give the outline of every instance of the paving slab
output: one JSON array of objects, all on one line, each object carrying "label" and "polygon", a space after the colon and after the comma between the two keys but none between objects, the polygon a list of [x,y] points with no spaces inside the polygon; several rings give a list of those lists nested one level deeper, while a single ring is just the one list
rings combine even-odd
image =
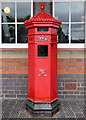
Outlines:
[{"label": "paving slab", "polygon": [[[56,119],[54,120],[86,120],[86,114],[85,116],[86,109],[84,101],[72,100],[61,100],[61,103],[59,112],[58,112],[54,115],[52,117],[44,118],[39,118],[39,120],[43,119],[46,120],[44,119],[48,120],[52,119],[52,120]],[[24,99],[25,100],[17,99],[5,99],[7,100],[2,100],[2,117],[3,119],[1,120],[6,120],[4,119],[9,120],[15,118],[16,118],[16,120],[20,118],[23,119],[32,119],[36,120],[36,119],[38,120],[38,118],[33,118],[35,117],[28,113],[25,107],[25,104],[26,100]]]}]

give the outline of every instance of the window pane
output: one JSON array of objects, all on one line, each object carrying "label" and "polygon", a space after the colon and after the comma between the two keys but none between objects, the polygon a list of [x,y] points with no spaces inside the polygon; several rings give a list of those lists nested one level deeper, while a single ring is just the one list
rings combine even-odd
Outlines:
[{"label": "window pane", "polygon": [[45,8],[45,10],[44,8],[45,13],[52,15],[52,3],[50,2],[34,2],[34,15],[40,13],[41,11],[41,7],[40,9],[41,5],[42,4],[43,4]]},{"label": "window pane", "polygon": [[15,25],[11,24],[3,24],[2,27],[2,43],[15,43]]},{"label": "window pane", "polygon": [[2,11],[1,9],[2,13],[2,22],[14,22],[15,20],[15,4],[13,3],[2,3]]},{"label": "window pane", "polygon": [[31,3],[30,2],[28,3],[18,3],[17,6],[17,21],[20,22],[24,22],[26,20],[30,19],[31,15]]},{"label": "window pane", "polygon": [[20,43],[28,43],[28,29],[26,29],[24,24],[20,25],[21,24],[17,25],[17,42]]},{"label": "window pane", "polygon": [[71,25],[71,43],[85,43],[85,26],[81,24],[75,24]]},{"label": "window pane", "polygon": [[71,15],[72,22],[84,22],[84,3],[72,3],[71,6],[71,14],[72,16]]},{"label": "window pane", "polygon": [[58,28],[58,43],[69,43],[69,25],[68,24],[66,25],[61,25],[59,30]]},{"label": "window pane", "polygon": [[69,20],[69,7],[68,3],[55,3],[55,15],[56,19],[61,20],[63,22],[68,22]]}]

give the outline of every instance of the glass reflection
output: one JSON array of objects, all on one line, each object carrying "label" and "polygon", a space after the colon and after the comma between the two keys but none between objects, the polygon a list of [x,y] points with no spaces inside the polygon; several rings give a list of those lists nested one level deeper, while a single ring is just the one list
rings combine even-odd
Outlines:
[{"label": "glass reflection", "polygon": [[71,25],[71,43],[85,43],[85,28],[84,24],[75,24]]},{"label": "glass reflection", "polygon": [[28,43],[28,29],[25,28],[25,25],[21,24],[23,25],[18,24],[20,25],[17,25],[17,42],[20,43]]},{"label": "glass reflection", "polygon": [[40,7],[42,3],[44,5],[45,9],[44,8],[45,13],[52,15],[52,2],[34,2],[34,14],[33,12],[34,15],[40,13],[41,11]]},{"label": "glass reflection", "polygon": [[15,43],[15,25],[11,24],[3,24],[2,27],[2,43]]},{"label": "glass reflection", "polygon": [[68,24],[66,25],[61,25],[59,30],[58,28],[58,43],[69,43],[69,25]]},{"label": "glass reflection", "polygon": [[71,16],[72,22],[84,22],[84,15],[85,17],[84,12],[84,3],[71,3]]},{"label": "glass reflection", "polygon": [[1,8],[2,16],[2,22],[14,22],[15,20],[15,4],[13,3],[2,3],[2,10]]},{"label": "glass reflection", "polygon": [[68,22],[69,20],[69,4],[67,3],[55,3],[55,18],[61,20],[63,22]]},{"label": "glass reflection", "polygon": [[31,15],[31,3],[30,2],[28,3],[17,3],[17,21],[20,22],[24,22],[26,20],[30,19]]}]

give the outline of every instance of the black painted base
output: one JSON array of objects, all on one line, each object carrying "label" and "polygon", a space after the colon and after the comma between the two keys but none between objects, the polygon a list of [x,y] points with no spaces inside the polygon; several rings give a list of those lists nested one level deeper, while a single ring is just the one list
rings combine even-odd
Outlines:
[{"label": "black painted base", "polygon": [[30,112],[34,117],[39,117],[37,116],[42,117],[52,117],[55,113],[59,111],[59,108],[60,102],[57,101],[59,100],[56,100],[50,103],[35,103],[32,101],[28,99],[25,104],[26,106],[26,110]]}]

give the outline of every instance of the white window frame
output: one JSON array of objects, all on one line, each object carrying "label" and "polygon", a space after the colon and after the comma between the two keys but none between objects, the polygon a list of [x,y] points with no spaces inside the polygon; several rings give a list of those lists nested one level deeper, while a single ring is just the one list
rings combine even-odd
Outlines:
[{"label": "white window frame", "polygon": [[[29,0],[25,1],[20,1],[22,0],[18,1],[16,0],[14,1],[16,2],[12,1],[7,2],[8,3],[15,3],[15,18],[15,22],[3,23],[1,23],[1,13],[0,16],[0,40],[1,38],[0,43],[0,48],[28,48],[28,43],[17,43],[17,25],[20,24],[24,24],[24,22],[17,22],[17,3],[23,3],[30,2],[30,0],[28,1]],[[15,24],[15,43],[1,43],[2,37],[2,33],[1,29],[2,31],[1,26],[3,24]],[[33,15],[33,0],[31,0],[31,18]],[[1,12],[1,1],[0,3],[0,14]],[[6,0],[5,2],[2,3],[6,3]]]},{"label": "white window frame", "polygon": [[[85,24],[85,28],[86,28],[86,24],[85,23],[86,23],[86,15],[85,15],[85,22],[71,22],[71,2],[75,2],[75,3],[77,2],[78,4],[79,2],[85,2],[86,0],[53,0],[53,2],[55,4],[56,1],[57,3],[63,3],[63,2],[66,3],[67,2],[69,3],[69,22],[62,22],[62,24],[67,24],[68,23],[69,24],[69,43],[66,44],[66,43],[60,43],[58,44],[58,48],[85,48],[86,45],[86,34],[85,34],[85,43],[71,43],[71,23],[73,24]],[[54,10],[55,7],[54,7],[54,5],[53,5],[53,17],[55,17],[55,15],[54,15],[55,12],[54,11],[56,11]],[[86,29],[85,29],[85,33],[86,33]],[[86,14],[86,13],[85,13]]]},{"label": "white window frame", "polygon": [[[86,0],[52,0],[53,4],[53,18],[54,16],[54,12],[55,14],[54,10],[54,6],[55,2],[61,2],[59,3],[63,2],[61,3],[65,2],[69,2],[69,22],[66,23],[65,21],[65,24],[69,23],[69,43],[65,44],[67,43],[60,43],[58,44],[58,48],[85,48],[86,44],[86,42],[85,43],[70,43],[71,37],[71,6],[70,2],[85,2]],[[17,13],[16,9],[17,11],[16,6],[17,4],[16,3],[18,3],[19,1],[17,2],[17,0],[15,0],[15,28],[16,39],[14,40],[16,41],[13,45],[13,43],[3,43],[2,45],[1,40],[0,40],[0,48],[28,48],[28,43],[17,43],[17,28],[17,24],[22,24],[25,22],[17,22]],[[2,34],[1,28],[1,24],[7,24],[5,23],[1,23],[1,13],[0,16],[0,39],[1,39],[2,39],[2,35],[1,32]],[[31,0],[31,18],[33,15],[33,0]],[[24,1],[26,0],[22,1],[20,0],[20,2],[24,3],[27,2],[29,2],[29,0]],[[0,14],[1,12],[1,1],[0,3]],[[86,27],[86,19],[85,20],[85,21],[84,25],[85,24],[85,29]],[[80,23],[82,23],[83,25],[83,22],[77,22],[77,24]],[[12,1],[9,1],[9,3],[12,3]],[[85,35],[85,42],[86,40],[86,35]],[[3,3],[6,3],[6,1],[4,2],[3,0]],[[86,15],[85,14],[85,19],[86,18]],[[8,23],[11,24],[13,23]],[[85,32],[86,33],[86,30],[85,31]],[[64,25],[64,22],[63,23]]]}]

